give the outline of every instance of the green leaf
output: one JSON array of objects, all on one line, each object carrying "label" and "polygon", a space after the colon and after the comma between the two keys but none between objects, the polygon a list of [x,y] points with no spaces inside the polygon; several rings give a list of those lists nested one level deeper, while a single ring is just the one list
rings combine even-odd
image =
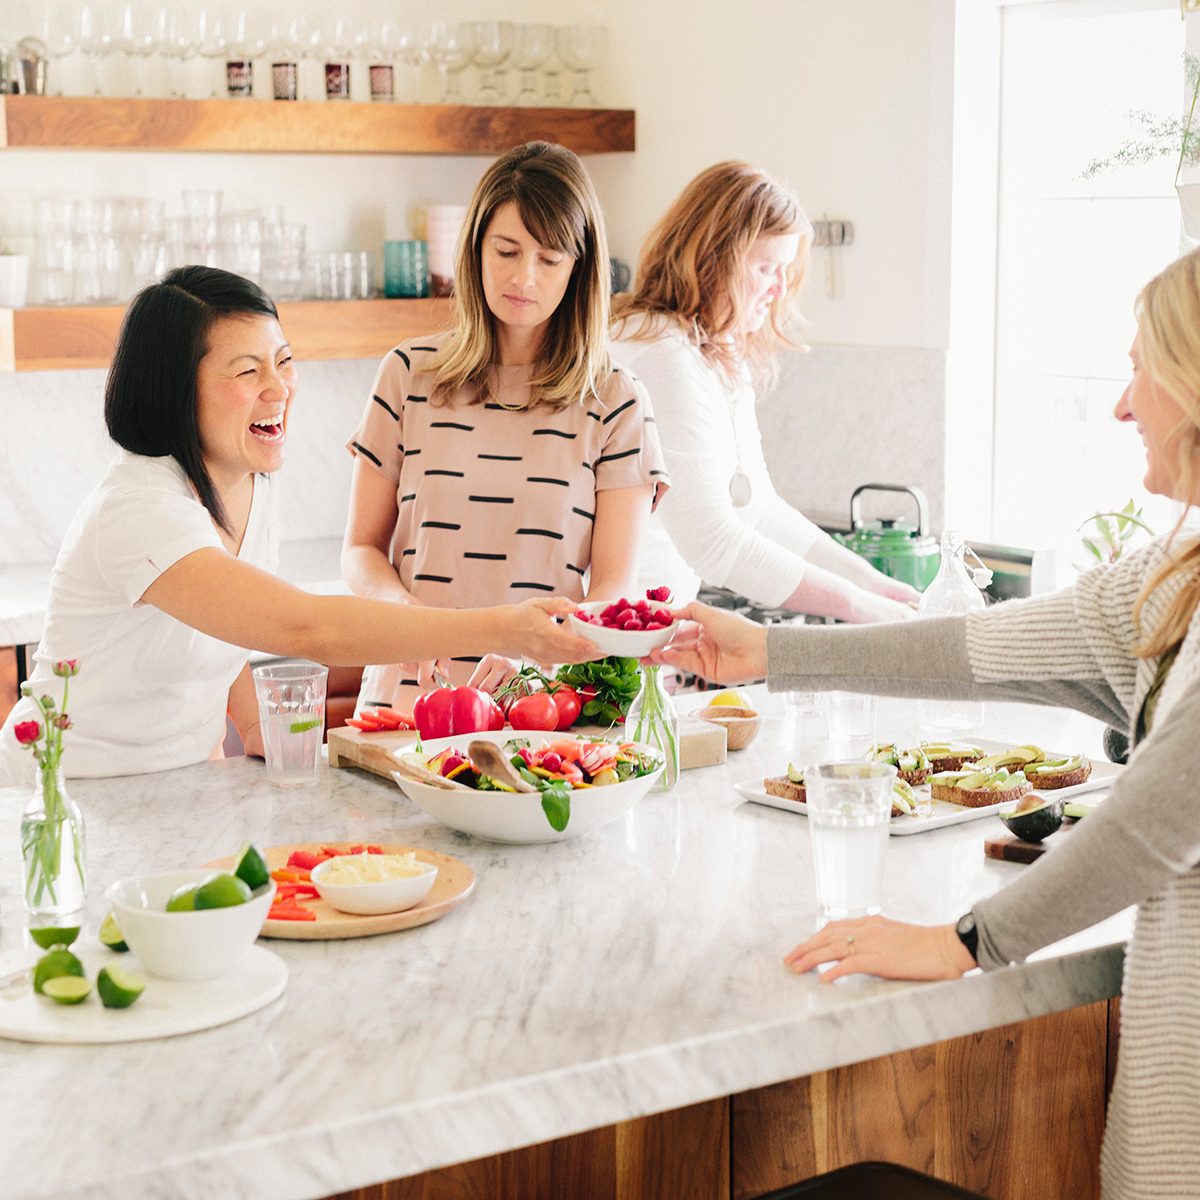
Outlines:
[{"label": "green leaf", "polygon": [[1082,543],[1085,549],[1098,561],[1104,561],[1105,557],[1099,548],[1095,544],[1093,540],[1089,538],[1085,538]]},{"label": "green leaf", "polygon": [[549,823],[556,832],[565,831],[570,818],[570,801],[571,789],[565,781],[544,782],[541,792],[541,803]]}]

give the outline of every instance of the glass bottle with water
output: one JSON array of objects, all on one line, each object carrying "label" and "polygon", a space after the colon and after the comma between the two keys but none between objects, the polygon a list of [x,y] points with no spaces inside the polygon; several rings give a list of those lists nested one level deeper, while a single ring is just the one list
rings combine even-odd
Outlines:
[{"label": "glass bottle with water", "polygon": [[[984,609],[985,603],[981,590],[991,582],[991,572],[981,565],[973,569],[967,567],[965,559],[968,553],[974,555],[960,531],[946,530],[942,533],[940,566],[937,575],[923,593],[918,608],[918,617],[957,616]],[[977,701],[955,701],[928,699],[918,703],[923,738],[933,734],[959,734],[970,731],[979,732],[984,722],[984,703]]]}]

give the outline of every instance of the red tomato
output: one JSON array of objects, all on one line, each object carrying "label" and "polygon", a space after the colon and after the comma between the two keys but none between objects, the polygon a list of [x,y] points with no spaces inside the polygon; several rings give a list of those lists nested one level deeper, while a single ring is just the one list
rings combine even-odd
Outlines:
[{"label": "red tomato", "polygon": [[553,698],[548,693],[540,692],[535,694],[517,699],[509,709],[508,718],[513,729],[557,730],[559,717],[559,709]]},{"label": "red tomato", "polygon": [[567,685],[559,685],[552,694],[552,698],[558,710],[558,719],[557,730],[566,730],[578,719],[583,705],[583,700],[579,692]]},{"label": "red tomato", "polygon": [[503,729],[506,722],[506,711],[493,698],[491,708],[489,730],[495,731]]}]

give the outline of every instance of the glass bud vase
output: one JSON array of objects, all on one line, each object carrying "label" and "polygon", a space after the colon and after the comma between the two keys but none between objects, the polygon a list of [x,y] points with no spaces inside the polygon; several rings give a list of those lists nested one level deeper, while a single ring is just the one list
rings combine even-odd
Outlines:
[{"label": "glass bud vase", "polygon": [[55,915],[75,912],[84,907],[86,887],[85,864],[85,834],[82,814],[64,786],[61,766],[39,767],[34,794],[21,819],[21,846],[25,903],[29,913],[37,915]]},{"label": "glass bud vase", "polygon": [[679,722],[673,703],[663,684],[658,666],[643,666],[641,670],[642,682],[641,689],[630,706],[625,725],[628,736],[634,741],[656,750],[663,755],[665,767],[655,790],[670,790],[677,784],[679,773]]}]

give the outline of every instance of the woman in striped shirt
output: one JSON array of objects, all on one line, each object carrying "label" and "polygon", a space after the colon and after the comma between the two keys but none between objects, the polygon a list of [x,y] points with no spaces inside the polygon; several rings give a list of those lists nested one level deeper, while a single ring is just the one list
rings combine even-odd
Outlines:
[{"label": "woman in striped shirt", "polygon": [[[453,329],[400,344],[385,357],[350,448],[357,458],[342,560],[344,576],[356,593],[401,604],[455,607],[556,593],[578,599],[613,598],[633,587],[641,531],[667,479],[645,391],[630,375],[613,366],[608,357],[609,265],[603,222],[593,187],[575,155],[561,147],[535,141],[506,153],[485,173],[472,199],[457,253]],[[513,670],[511,662],[490,657],[367,668],[359,703],[407,703],[438,675],[493,688]]]}]

